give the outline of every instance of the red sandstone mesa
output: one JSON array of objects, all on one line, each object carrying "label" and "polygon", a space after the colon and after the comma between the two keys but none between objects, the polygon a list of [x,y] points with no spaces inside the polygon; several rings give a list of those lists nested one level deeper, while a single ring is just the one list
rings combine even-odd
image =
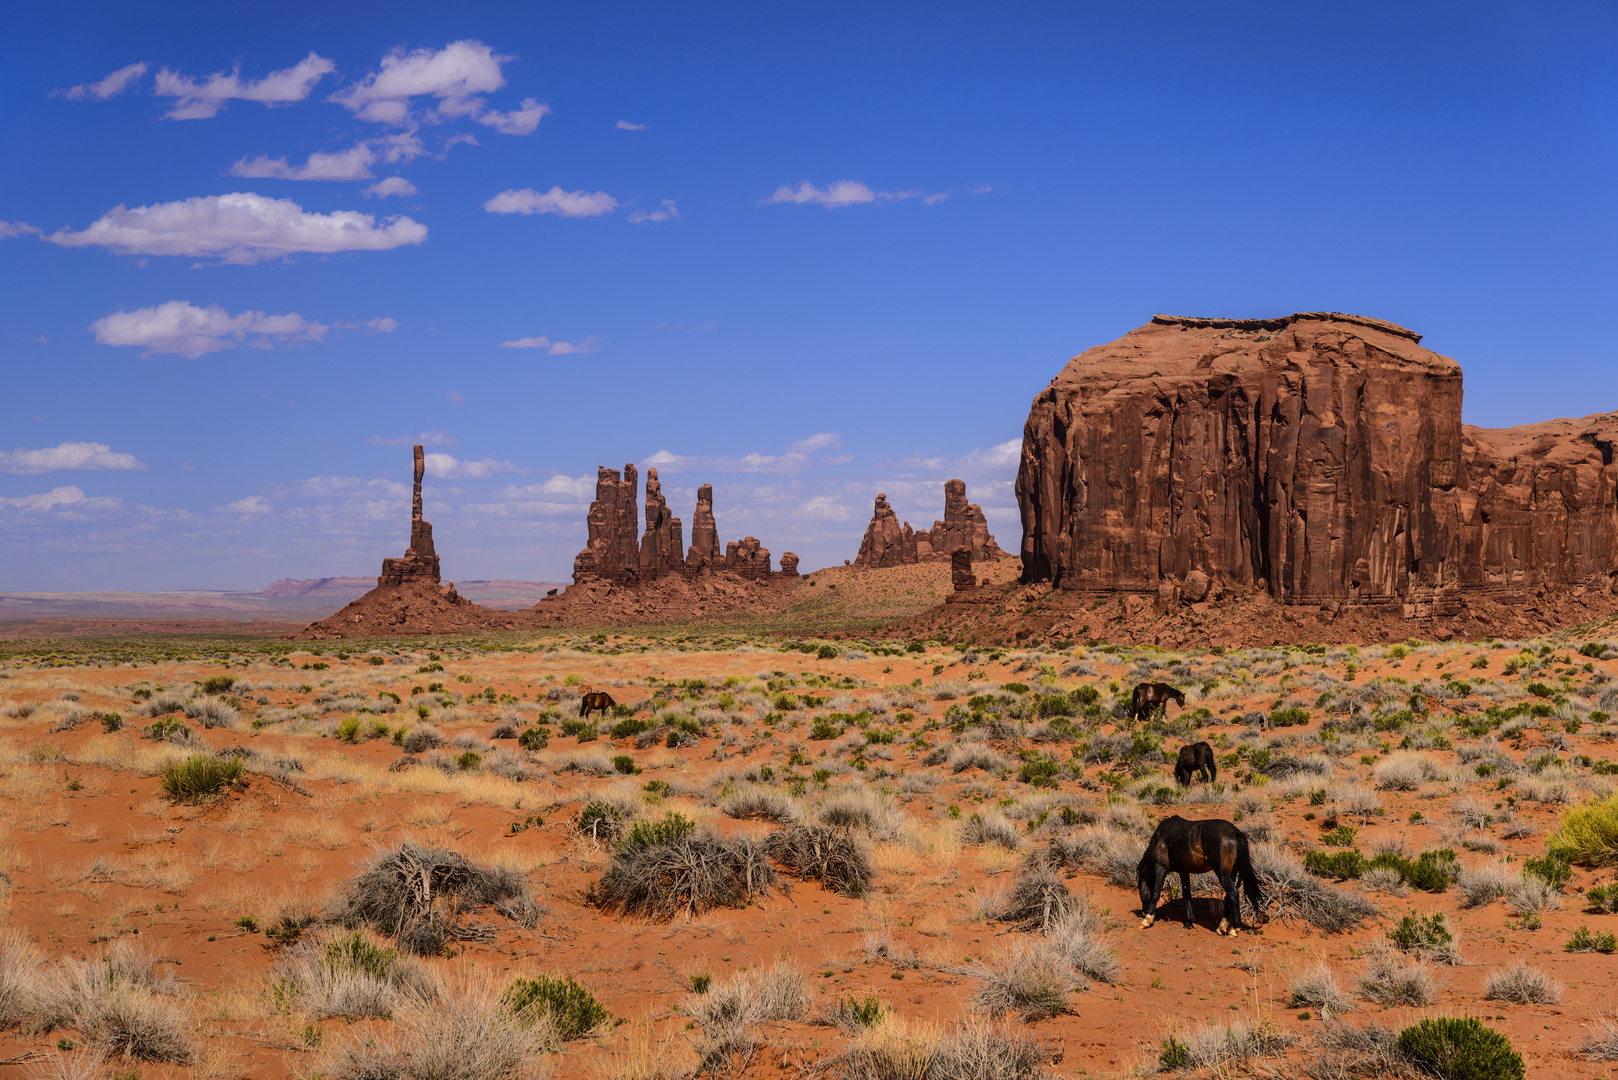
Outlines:
[{"label": "red sandstone mesa", "polygon": [[1420,335],[1391,323],[1340,313],[1302,313],[1266,321],[1164,317],[1075,357],[1035,399],[1026,425],[1016,489],[1023,519],[1023,582],[1051,581],[1060,588],[1157,594],[1159,602],[1198,601],[1227,587],[1263,587],[1281,603],[1386,607],[1408,615],[1453,614],[1468,595],[1513,595],[1545,585],[1610,587],[1618,545],[1617,414],[1500,429],[1481,429],[1461,424],[1462,374],[1456,361],[1420,347]]}]

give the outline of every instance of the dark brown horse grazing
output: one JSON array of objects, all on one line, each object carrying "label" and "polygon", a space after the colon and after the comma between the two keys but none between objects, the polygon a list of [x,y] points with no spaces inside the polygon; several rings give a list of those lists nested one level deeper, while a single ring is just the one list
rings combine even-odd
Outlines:
[{"label": "dark brown horse grazing", "polygon": [[1251,862],[1247,836],[1231,822],[1220,819],[1189,820],[1175,815],[1158,824],[1138,865],[1137,876],[1143,916],[1142,929],[1152,926],[1164,880],[1170,872],[1178,872],[1185,904],[1185,927],[1192,927],[1190,874],[1215,872],[1225,892],[1223,916],[1217,928],[1218,934],[1236,934],[1241,926],[1241,907],[1237,889],[1238,876],[1255,911],[1262,911],[1262,893]]},{"label": "dark brown horse grazing", "polygon": [[1166,705],[1169,700],[1173,700],[1183,709],[1185,705],[1185,695],[1181,691],[1161,682],[1137,684],[1133,691],[1132,699],[1131,720],[1145,720],[1158,705],[1164,707],[1166,714]]},{"label": "dark brown horse grazing", "polygon": [[587,687],[581,697],[580,718],[587,718],[595,710],[605,715],[610,707],[616,705],[615,700],[608,694],[604,692],[596,692]]},{"label": "dark brown horse grazing", "polygon": [[1208,783],[1216,781],[1217,773],[1214,751],[1206,740],[1182,747],[1174,771],[1176,782],[1181,786],[1189,787],[1195,774],[1200,772]]}]

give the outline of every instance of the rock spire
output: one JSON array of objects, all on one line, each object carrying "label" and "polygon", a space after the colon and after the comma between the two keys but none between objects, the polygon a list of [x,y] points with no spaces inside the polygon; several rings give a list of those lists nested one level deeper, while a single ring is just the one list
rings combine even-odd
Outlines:
[{"label": "rock spire", "polygon": [[435,552],[431,524],[423,518],[422,483],[424,475],[424,447],[416,444],[413,454],[414,459],[412,511],[410,541],[404,556],[400,558],[385,558],[377,586],[401,585],[407,581],[426,581],[435,585],[440,582],[439,560]]}]

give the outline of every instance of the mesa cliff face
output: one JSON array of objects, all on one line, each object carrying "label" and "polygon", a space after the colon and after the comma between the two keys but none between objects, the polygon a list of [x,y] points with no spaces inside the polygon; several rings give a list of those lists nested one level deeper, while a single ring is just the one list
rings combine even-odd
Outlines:
[{"label": "mesa cliff face", "polygon": [[1198,601],[1212,588],[1261,586],[1283,603],[1402,606],[1406,614],[1451,613],[1465,591],[1506,592],[1546,584],[1606,584],[1618,544],[1613,451],[1618,419],[1606,416],[1497,430],[1462,427],[1462,373],[1456,361],[1420,347],[1420,335],[1387,322],[1337,313],[1303,313],[1268,321],[1164,317],[1074,358],[1035,400],[1025,427],[1017,490],[1023,521],[1023,581],[1051,581],[1060,588],[1174,594]]}]

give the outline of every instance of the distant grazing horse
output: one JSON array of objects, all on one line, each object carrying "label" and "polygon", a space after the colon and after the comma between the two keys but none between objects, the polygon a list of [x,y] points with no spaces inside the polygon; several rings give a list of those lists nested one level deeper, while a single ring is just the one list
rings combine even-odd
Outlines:
[{"label": "distant grazing horse", "polygon": [[1137,684],[1133,691],[1132,699],[1131,720],[1145,720],[1158,705],[1164,707],[1166,715],[1166,705],[1169,700],[1173,700],[1183,709],[1185,705],[1185,694],[1168,685],[1160,682]]},{"label": "distant grazing horse", "polygon": [[1142,929],[1152,926],[1163,884],[1169,872],[1178,872],[1185,905],[1185,927],[1193,926],[1190,874],[1215,872],[1225,892],[1223,916],[1216,930],[1222,935],[1237,933],[1241,925],[1241,910],[1237,887],[1238,876],[1255,911],[1262,911],[1261,889],[1251,862],[1247,836],[1232,823],[1221,819],[1189,820],[1175,815],[1158,824],[1136,869],[1143,916]]},{"label": "distant grazing horse", "polygon": [[592,712],[597,711],[605,715],[610,708],[618,703],[606,692],[595,692],[587,687],[581,698],[580,718],[588,718]]},{"label": "distant grazing horse", "polygon": [[1208,783],[1216,781],[1217,773],[1214,751],[1208,742],[1202,741],[1182,747],[1174,771],[1176,782],[1181,786],[1189,787],[1195,774],[1200,772]]}]

